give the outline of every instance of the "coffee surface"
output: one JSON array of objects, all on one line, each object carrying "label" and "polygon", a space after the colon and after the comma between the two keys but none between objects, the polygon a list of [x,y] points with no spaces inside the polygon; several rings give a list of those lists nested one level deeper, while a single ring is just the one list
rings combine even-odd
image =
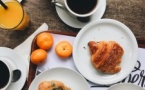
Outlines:
[{"label": "coffee surface", "polygon": [[6,87],[7,82],[8,84],[10,74],[8,68],[5,64],[5,62],[4,64],[1,60],[0,63],[0,89],[4,87],[5,85]]},{"label": "coffee surface", "polygon": [[90,12],[95,8],[97,4],[97,0],[67,0],[67,3],[70,9],[74,12],[78,14],[85,14]]}]

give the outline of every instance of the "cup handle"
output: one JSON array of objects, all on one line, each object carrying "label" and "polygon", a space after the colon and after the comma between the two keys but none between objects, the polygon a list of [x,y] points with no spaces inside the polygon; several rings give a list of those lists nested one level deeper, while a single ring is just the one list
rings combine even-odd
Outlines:
[{"label": "cup handle", "polygon": [[52,0],[51,3],[52,3],[66,11],[67,11],[67,12],[69,15],[70,16],[73,18],[77,18],[69,12],[64,3],[64,0]]},{"label": "cup handle", "polygon": [[64,0],[52,0],[51,3],[53,3],[57,6],[61,8],[66,9],[64,2]]},{"label": "cup handle", "polygon": [[77,17],[77,19],[81,22],[85,22],[83,23],[89,22],[91,17],[89,16],[87,17]]},{"label": "cup handle", "polygon": [[13,69],[13,73],[12,82],[15,82],[20,79],[21,75],[21,71],[18,69],[14,70]]}]

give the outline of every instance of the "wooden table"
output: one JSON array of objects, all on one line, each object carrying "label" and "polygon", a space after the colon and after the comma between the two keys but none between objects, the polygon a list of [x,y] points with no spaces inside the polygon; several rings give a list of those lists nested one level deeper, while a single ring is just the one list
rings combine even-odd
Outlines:
[{"label": "wooden table", "polygon": [[[10,48],[14,48],[20,44],[26,39],[44,22],[48,24],[50,30],[55,30],[63,32],[77,33],[80,29],[73,28],[68,26],[64,23],[62,21],[59,17],[53,4],[51,4],[51,0],[23,0],[22,5],[29,16],[31,20],[30,27],[23,31],[12,31],[4,30],[0,29],[0,46],[5,46]],[[120,0],[107,0],[107,3],[106,10],[102,18],[106,18],[115,19],[127,25],[133,32],[136,37],[137,38],[141,39],[145,39],[145,0],[126,0],[128,1]]]},{"label": "wooden table", "polygon": [[[31,22],[29,26],[26,30],[22,31],[12,31],[4,30],[0,29],[0,46],[12,48],[12,49],[19,45],[20,44],[26,39],[43,23],[47,23],[49,27],[49,31],[51,31],[55,33],[57,32],[62,33],[72,34],[75,35],[79,32],[80,29],[69,27],[71,26],[68,26],[61,20],[56,12],[55,6],[52,3],[51,5],[51,0],[23,0],[22,5],[29,16],[31,20]],[[129,27],[131,29],[138,41],[139,46],[141,47],[145,47],[145,4],[145,0],[126,0],[128,1],[120,0],[107,0],[107,3],[106,10],[102,18],[106,18],[115,19],[123,23]],[[35,71],[35,66],[34,69]],[[26,89],[25,87],[24,90]],[[33,69],[32,70],[33,72]],[[33,80],[33,77],[32,78]]]}]

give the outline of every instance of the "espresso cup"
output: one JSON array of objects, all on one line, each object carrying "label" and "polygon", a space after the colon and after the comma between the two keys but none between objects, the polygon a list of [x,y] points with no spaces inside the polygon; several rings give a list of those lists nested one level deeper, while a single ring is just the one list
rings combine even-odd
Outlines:
[{"label": "espresso cup", "polygon": [[13,71],[15,70],[15,66],[13,62],[9,59],[8,58],[0,57],[0,90],[6,90],[6,89],[10,84],[12,80],[13,76]]},{"label": "espresso cup", "polygon": [[60,7],[64,8],[70,13],[75,16],[79,18],[86,18],[87,16],[87,18],[94,14],[97,10],[99,7],[101,0],[53,0],[52,2],[56,3],[54,4]]}]

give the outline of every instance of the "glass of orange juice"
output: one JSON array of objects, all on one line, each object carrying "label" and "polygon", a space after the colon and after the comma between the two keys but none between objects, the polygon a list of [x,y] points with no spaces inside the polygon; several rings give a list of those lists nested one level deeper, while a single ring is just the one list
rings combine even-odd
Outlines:
[{"label": "glass of orange juice", "polygon": [[29,25],[30,20],[27,14],[22,7],[20,3],[16,0],[1,0],[5,5],[6,7],[7,5],[7,8],[3,8],[5,7],[1,4],[0,5],[0,28],[8,30],[22,30],[26,29]]}]

